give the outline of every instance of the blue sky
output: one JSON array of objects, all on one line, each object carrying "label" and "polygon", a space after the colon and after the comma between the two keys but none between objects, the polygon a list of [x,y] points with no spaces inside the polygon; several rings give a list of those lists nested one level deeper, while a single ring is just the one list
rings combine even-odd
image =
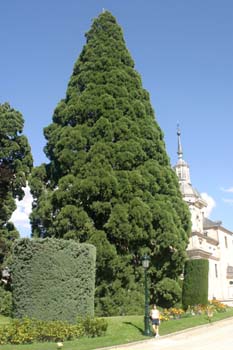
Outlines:
[{"label": "blue sky", "polygon": [[[178,121],[181,127],[184,158],[190,165],[192,183],[200,192],[204,192],[214,200],[210,218],[223,221],[223,225],[227,228],[233,230],[232,212],[233,208],[233,164],[232,159],[233,139],[232,135],[233,121],[233,1],[227,0],[95,0],[42,0],[38,1],[24,0],[0,1],[0,41],[1,45],[0,68],[0,103],[7,101],[16,109],[21,111],[25,120],[24,132],[28,138],[31,145],[35,166],[46,160],[43,151],[44,144],[43,128],[51,123],[53,111],[60,99],[64,97],[68,81],[72,72],[74,64],[80,53],[85,42],[84,33],[90,29],[92,21],[104,8],[112,12],[123,29],[127,46],[135,62],[136,69],[141,75],[144,87],[149,91],[158,122],[164,132],[167,151],[174,166],[177,158],[177,149],[176,126]],[[29,201],[27,205],[21,205],[21,214],[25,215],[28,211]],[[24,227],[22,216],[21,229],[22,235],[28,234],[28,227]]]}]

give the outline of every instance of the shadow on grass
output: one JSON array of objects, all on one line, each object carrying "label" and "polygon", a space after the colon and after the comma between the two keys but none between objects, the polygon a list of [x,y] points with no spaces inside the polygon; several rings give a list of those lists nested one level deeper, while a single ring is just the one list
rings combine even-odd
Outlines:
[{"label": "shadow on grass", "polygon": [[124,324],[132,326],[138,330],[143,336],[144,334],[144,329],[143,329],[140,327],[139,327],[131,322],[121,322]]}]

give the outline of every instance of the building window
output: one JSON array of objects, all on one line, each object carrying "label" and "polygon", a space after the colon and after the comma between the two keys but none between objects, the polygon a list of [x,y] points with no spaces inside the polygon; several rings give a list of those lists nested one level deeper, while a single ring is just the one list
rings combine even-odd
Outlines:
[{"label": "building window", "polygon": [[232,285],[233,285],[233,281],[230,281],[229,284]]},{"label": "building window", "polygon": [[215,277],[218,278],[218,273],[217,264],[215,264]]},{"label": "building window", "polygon": [[227,237],[225,235],[225,247],[228,248],[228,246]]}]

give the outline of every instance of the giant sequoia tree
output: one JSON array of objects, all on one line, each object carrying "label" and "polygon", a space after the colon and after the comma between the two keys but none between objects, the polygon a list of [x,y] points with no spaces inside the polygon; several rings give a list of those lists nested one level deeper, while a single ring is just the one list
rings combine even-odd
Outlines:
[{"label": "giant sequoia tree", "polygon": [[24,121],[21,113],[11,108],[8,103],[0,104],[0,266],[8,255],[13,240],[18,237],[18,233],[13,224],[9,221],[12,214],[16,208],[15,199],[21,200],[24,195],[23,187],[26,187],[26,180],[32,167],[32,161],[31,150],[26,137],[22,133],[23,131]]},{"label": "giant sequoia tree", "polygon": [[142,86],[141,78],[134,68],[134,63],[125,45],[121,28],[117,24],[115,18],[108,12],[103,12],[94,22],[86,37],[87,41],[75,66],[69,82],[65,98],[60,102],[55,110],[52,123],[43,130],[47,141],[45,152],[50,162],[34,169],[31,185],[34,198],[34,208],[31,218],[33,235],[41,237],[55,237],[93,243],[97,248],[97,309],[104,314],[111,313],[122,313],[136,311],[132,305],[142,305],[142,272],[140,257],[145,251],[151,255],[151,287],[152,297],[155,283],[165,278],[176,279],[182,271],[189,232],[189,213],[182,199],[175,173],[171,168],[165,148],[162,132],[155,120],[148,93]]}]

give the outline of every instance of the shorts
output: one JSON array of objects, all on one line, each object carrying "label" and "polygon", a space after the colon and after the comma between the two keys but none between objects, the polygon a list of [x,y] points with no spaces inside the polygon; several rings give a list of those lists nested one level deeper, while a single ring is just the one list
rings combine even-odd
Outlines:
[{"label": "shorts", "polygon": [[160,320],[158,319],[152,319],[152,325],[154,325],[159,326],[160,322]]}]

